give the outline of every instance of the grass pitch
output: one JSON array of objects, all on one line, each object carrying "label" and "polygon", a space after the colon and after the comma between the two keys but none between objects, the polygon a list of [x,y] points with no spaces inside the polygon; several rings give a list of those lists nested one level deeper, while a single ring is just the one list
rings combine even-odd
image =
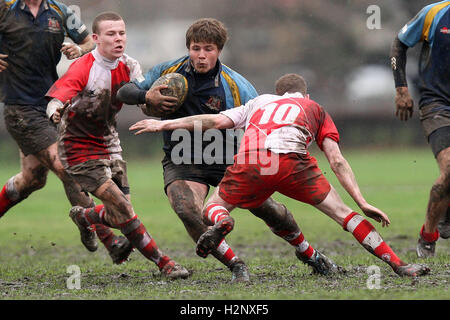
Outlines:
[{"label": "grass pitch", "polygon": [[[366,299],[449,299],[450,263],[449,240],[438,240],[436,258],[426,261],[419,260],[414,253],[420,227],[423,223],[430,188],[438,173],[437,166],[429,149],[407,149],[385,150],[343,150],[353,168],[361,188],[367,200],[387,213],[391,220],[391,227],[385,228],[371,220],[385,240],[404,261],[426,263],[432,270],[430,274],[418,279],[400,278],[385,264],[364,250],[349,233],[314,208],[277,194],[274,198],[286,204],[293,214],[309,242],[347,270],[347,274],[330,279],[310,274],[310,269],[296,259],[292,247],[271,233],[264,223],[245,210],[235,210],[232,214],[236,221],[235,229],[227,238],[235,253],[248,263],[252,280],[250,284],[230,284],[231,273],[212,257],[202,259],[196,256],[194,243],[188,236],[182,224],[170,207],[163,190],[162,171],[159,160],[128,160],[128,170],[133,205],[140,218],[163,251],[181,263],[192,272],[192,278],[176,281],[167,281],[161,277],[155,265],[147,261],[136,250],[128,263],[118,266],[112,264],[105,250],[101,245],[96,253],[87,252],[80,242],[78,230],[67,215],[70,208],[61,184],[52,173],[48,176],[48,185],[9,211],[0,221],[0,299],[76,299],[221,300],[247,300]],[[346,203],[356,210],[356,206],[340,186],[324,158],[319,156],[319,163],[325,174],[340,193]],[[19,170],[18,163],[2,163],[0,170],[0,182],[4,182]],[[80,289],[69,289],[74,274],[70,266],[80,269]],[[373,268],[379,268],[379,278],[374,277]]]}]

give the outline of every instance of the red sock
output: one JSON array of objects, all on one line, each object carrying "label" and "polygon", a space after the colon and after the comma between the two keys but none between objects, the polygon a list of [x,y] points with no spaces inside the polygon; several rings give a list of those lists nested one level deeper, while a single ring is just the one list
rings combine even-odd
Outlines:
[{"label": "red sock", "polygon": [[0,218],[12,207],[21,201],[26,197],[21,196],[15,189],[14,184],[14,178],[16,177],[11,177],[3,187],[0,193]]},{"label": "red sock", "polygon": [[216,250],[217,250],[217,252],[223,256],[226,261],[226,265],[230,266],[232,264],[237,260],[238,260],[238,258],[230,247],[225,240],[224,238],[220,243]]},{"label": "red sock", "polygon": [[278,236],[282,238],[288,242],[293,246],[294,246],[297,252],[301,255],[309,259],[313,255],[315,251],[311,245],[305,240],[304,236],[300,230],[292,232],[293,231],[285,231],[287,230],[280,231],[276,231],[276,232],[271,228],[272,232],[273,232]]},{"label": "red sock", "polygon": [[228,210],[222,206],[213,203],[207,207],[204,213],[205,220],[211,222],[213,225],[230,216]]},{"label": "red sock", "polygon": [[393,266],[400,266],[405,264],[393,251],[383,240],[372,224],[356,212],[351,212],[344,220],[343,226],[344,230],[352,233],[353,235],[364,248],[382,260]]},{"label": "red sock", "polygon": [[154,240],[147,231],[145,227],[136,216],[126,222],[120,225],[120,229],[122,233],[126,236],[132,245],[137,249],[148,259],[152,261],[161,269],[171,260],[168,256],[163,256],[161,251],[158,248]]},{"label": "red sock", "polygon": [[102,224],[106,226],[111,227],[105,220],[104,218],[105,214],[105,209],[103,204],[99,204],[101,205],[98,205],[93,208],[85,208],[82,215],[82,218],[84,218],[85,226],[88,227],[88,226]]},{"label": "red sock", "polygon": [[2,189],[0,193],[0,217],[2,217],[14,204],[9,198],[6,191],[7,187],[7,184],[5,184]]},{"label": "red sock", "polygon": [[423,225],[421,229],[420,234],[421,238],[427,242],[436,242],[438,239],[440,235],[438,230],[434,230],[436,231],[432,233],[426,233],[424,230],[425,226]]},{"label": "red sock", "polygon": [[[205,220],[209,222],[214,225],[218,223],[222,220],[226,218],[230,217],[228,210],[224,207],[220,205],[213,203],[206,208],[204,215]],[[220,243],[216,250],[224,259],[227,266],[229,266],[239,259],[224,239]]]},{"label": "red sock", "polygon": [[111,249],[112,242],[114,238],[114,234],[110,228],[102,224],[96,224],[95,226],[95,230],[97,235],[100,240],[104,245],[108,251]]}]

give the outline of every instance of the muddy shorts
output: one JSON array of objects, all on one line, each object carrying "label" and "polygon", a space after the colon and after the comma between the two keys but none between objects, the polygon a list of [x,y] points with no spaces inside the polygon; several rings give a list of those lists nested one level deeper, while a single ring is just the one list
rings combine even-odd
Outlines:
[{"label": "muddy shorts", "polygon": [[438,129],[446,126],[450,126],[450,106],[435,105],[423,106],[419,111],[419,115],[426,137],[429,137],[431,133]]},{"label": "muddy shorts", "polygon": [[130,193],[130,190],[127,177],[127,173],[126,162],[121,159],[110,160],[102,159],[90,160],[67,168],[66,171],[81,187],[83,191],[92,193],[96,190],[108,180],[112,179],[123,193],[126,195]]},{"label": "muddy shorts", "polygon": [[428,136],[430,146],[431,146],[433,153],[435,157],[436,158],[440,151],[450,147],[450,124],[449,126],[443,127],[440,128],[431,133],[429,137]]},{"label": "muddy shorts", "polygon": [[46,115],[45,110],[40,111],[32,106],[20,105],[5,105],[4,110],[4,119],[7,130],[16,142],[24,155],[35,154],[45,149],[46,149],[57,141],[57,133],[56,126],[50,122]]},{"label": "muddy shorts", "polygon": [[310,156],[302,156],[296,153],[290,153],[286,154],[279,154],[278,166],[278,170],[272,174],[262,174],[261,165],[257,164],[239,164],[239,162],[228,168],[223,179],[219,185],[219,194],[222,199],[231,204],[241,208],[249,209],[258,207],[276,191],[282,194],[299,201],[313,205],[317,205],[323,201],[329,193],[331,186],[318,167],[316,159]]},{"label": "muddy shorts", "polygon": [[203,164],[199,165],[195,164],[181,164],[177,165],[173,163],[167,155],[166,155],[162,161],[163,168],[164,184],[164,189],[167,194],[167,187],[173,182],[177,180],[185,180],[197,182],[207,185],[217,186],[223,177],[223,176],[228,165],[217,164],[209,165]]},{"label": "muddy shorts", "polygon": [[448,135],[450,124],[450,106],[434,105],[429,105],[421,108],[419,112],[420,114],[420,119],[426,136],[430,145],[435,156],[436,157],[438,153],[449,146],[449,135]]}]

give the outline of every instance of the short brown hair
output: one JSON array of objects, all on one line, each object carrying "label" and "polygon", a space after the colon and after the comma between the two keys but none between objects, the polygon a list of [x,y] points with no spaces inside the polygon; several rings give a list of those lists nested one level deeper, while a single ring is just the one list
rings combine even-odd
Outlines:
[{"label": "short brown hair", "polygon": [[297,74],[292,73],[290,74],[286,74],[281,77],[276,81],[275,86],[275,90],[277,95],[282,95],[286,93],[286,92],[290,93],[299,92],[303,95],[306,95],[307,91],[307,86],[306,82],[303,77]]},{"label": "short brown hair", "polygon": [[203,18],[194,22],[188,29],[186,33],[186,47],[189,49],[191,42],[199,42],[212,43],[217,45],[218,49],[222,50],[225,44],[228,39],[228,33],[226,28],[224,24],[218,20],[213,18]]},{"label": "short brown hair", "polygon": [[119,21],[124,19],[118,14],[114,12],[103,12],[96,16],[92,24],[92,32],[96,34],[99,34],[99,26],[100,22],[105,21]]}]

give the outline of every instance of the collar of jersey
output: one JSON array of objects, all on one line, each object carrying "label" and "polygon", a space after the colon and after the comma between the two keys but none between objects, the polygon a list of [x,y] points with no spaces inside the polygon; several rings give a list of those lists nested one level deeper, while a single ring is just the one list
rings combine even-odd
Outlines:
[{"label": "collar of jersey", "polygon": [[118,66],[120,58],[118,58],[114,60],[110,60],[106,58],[99,53],[97,48],[95,48],[92,52],[93,55],[96,61],[100,64],[105,68],[109,70],[113,70],[114,69]]},{"label": "collar of jersey", "polygon": [[304,98],[304,96],[299,92],[291,93],[287,92],[282,96],[291,97],[300,98]]}]

